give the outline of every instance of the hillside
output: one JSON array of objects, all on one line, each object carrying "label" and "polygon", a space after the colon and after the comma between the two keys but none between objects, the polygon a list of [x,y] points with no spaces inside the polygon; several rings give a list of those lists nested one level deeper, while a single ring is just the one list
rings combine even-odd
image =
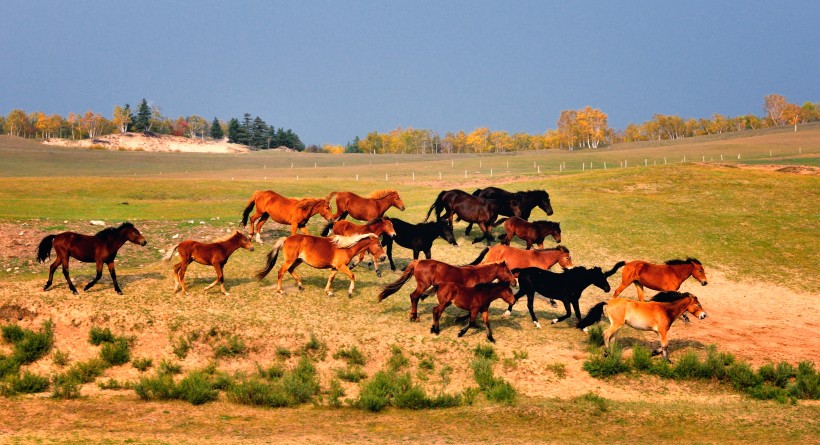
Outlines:
[{"label": "hillside", "polygon": [[97,137],[92,139],[74,140],[59,138],[44,139],[43,144],[63,147],[78,148],[88,148],[114,150],[126,150],[156,152],[207,153],[244,153],[249,151],[247,146],[227,142],[226,140],[218,141],[200,139],[150,133],[116,133]]}]

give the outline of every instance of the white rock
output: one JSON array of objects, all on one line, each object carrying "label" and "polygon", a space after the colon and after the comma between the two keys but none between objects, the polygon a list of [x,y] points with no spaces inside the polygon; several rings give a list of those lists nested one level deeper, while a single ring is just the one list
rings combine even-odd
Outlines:
[{"label": "white rock", "polygon": [[100,220],[91,220],[90,223],[91,225],[100,226],[104,226],[105,224],[105,222]]},{"label": "white rock", "polygon": [[172,239],[176,239],[179,238],[180,235],[178,234],[176,234],[172,236]]}]

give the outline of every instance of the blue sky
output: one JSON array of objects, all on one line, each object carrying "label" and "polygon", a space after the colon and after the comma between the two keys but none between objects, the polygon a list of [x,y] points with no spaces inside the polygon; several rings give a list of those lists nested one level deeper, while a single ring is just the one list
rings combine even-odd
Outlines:
[{"label": "blue sky", "polygon": [[655,113],[708,118],[712,113],[763,115],[763,96],[773,93],[785,95],[791,102],[820,101],[820,2],[688,1],[684,2],[412,1],[239,1],[84,1],[80,2],[3,0],[0,5],[0,115],[17,108],[63,114],[93,110],[110,117],[115,104],[135,105],[144,97],[169,117],[197,114],[209,119],[239,117],[246,112],[278,127],[293,128],[307,144],[343,143],[374,130],[385,132],[398,127],[429,128],[443,133],[480,127],[517,132],[539,133],[554,127],[561,110],[593,106],[607,112],[612,127],[648,120]]}]

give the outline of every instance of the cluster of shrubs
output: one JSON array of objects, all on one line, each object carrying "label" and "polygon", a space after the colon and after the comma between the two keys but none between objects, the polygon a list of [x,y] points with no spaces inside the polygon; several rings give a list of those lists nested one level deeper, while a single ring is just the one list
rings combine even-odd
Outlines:
[{"label": "cluster of shrubs", "polygon": [[[674,365],[664,360],[654,360],[650,350],[640,345],[633,348],[632,357],[628,360],[623,358],[621,349],[616,342],[612,342],[608,355],[602,355],[597,348],[593,350],[590,358],[584,363],[584,367],[593,377],[600,378],[631,372],[642,372],[665,378],[681,380],[708,380],[730,385],[737,390],[746,393],[755,399],[774,400],[781,402],[793,402],[799,399],[820,399],[820,373],[815,368],[814,363],[807,361],[800,362],[797,367],[785,362],[764,365],[755,370],[746,362],[736,359],[732,354],[720,352],[713,345],[708,348],[706,358],[702,361],[695,352],[691,351],[682,355]],[[591,342],[595,342],[600,334],[600,327],[590,335]]]},{"label": "cluster of shrubs", "polygon": [[0,328],[4,342],[14,345],[11,355],[0,354],[0,394],[9,395],[20,393],[34,393],[46,391],[49,387],[49,379],[29,372],[20,373],[21,365],[32,363],[49,353],[54,343],[52,322],[49,320],[44,323],[39,331],[24,329],[15,324],[5,325]]},{"label": "cluster of shrubs", "polygon": [[492,346],[485,346],[479,345],[473,350],[475,357],[471,365],[475,378],[480,390],[488,400],[509,405],[514,403],[517,395],[515,390],[510,383],[499,377],[494,377],[493,367],[494,363],[498,361],[498,357],[495,352]]}]

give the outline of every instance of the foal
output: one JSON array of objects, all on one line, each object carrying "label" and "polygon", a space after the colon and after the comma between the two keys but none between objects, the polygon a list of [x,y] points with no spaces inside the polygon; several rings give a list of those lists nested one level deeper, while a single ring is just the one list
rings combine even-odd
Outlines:
[{"label": "foal", "polygon": [[543,250],[543,245],[544,241],[547,236],[552,236],[557,243],[561,243],[561,234],[560,223],[543,220],[529,222],[519,217],[514,216],[509,218],[505,218],[496,222],[496,225],[503,223],[506,234],[500,243],[509,245],[512,238],[516,236],[526,242],[526,250],[530,250],[534,244]]},{"label": "foal", "polygon": [[439,303],[433,310],[433,324],[430,332],[439,335],[439,320],[444,310],[451,304],[468,311],[469,323],[459,331],[458,337],[462,337],[475,322],[477,315],[481,312],[487,331],[487,338],[490,342],[494,342],[488,316],[488,310],[491,302],[499,298],[510,304],[514,303],[515,299],[508,283],[484,283],[471,287],[451,282],[447,282],[434,286]]},{"label": "foal", "polygon": [[189,264],[193,261],[205,265],[212,265],[217,275],[216,280],[205,288],[206,292],[219,282],[223,295],[229,295],[225,287],[223,269],[229,258],[237,249],[243,248],[253,252],[254,248],[252,239],[236,230],[232,235],[210,243],[204,243],[192,240],[185,240],[175,246],[163,259],[167,261],[173,256],[174,251],[178,251],[181,261],[174,266],[175,293],[181,288],[184,293],[189,296],[184,281],[185,273]]},{"label": "foal", "polygon": [[[324,227],[321,233],[322,236],[327,236],[332,229],[334,235],[349,236],[366,234],[371,233],[377,236],[386,235],[392,238],[396,235],[393,225],[390,219],[386,217],[380,217],[372,220],[364,224],[358,224],[345,220],[330,222]],[[378,262],[380,259],[372,255],[374,268],[378,277],[382,277]],[[364,258],[365,252],[363,251],[355,258],[351,268],[355,268]]]}]

